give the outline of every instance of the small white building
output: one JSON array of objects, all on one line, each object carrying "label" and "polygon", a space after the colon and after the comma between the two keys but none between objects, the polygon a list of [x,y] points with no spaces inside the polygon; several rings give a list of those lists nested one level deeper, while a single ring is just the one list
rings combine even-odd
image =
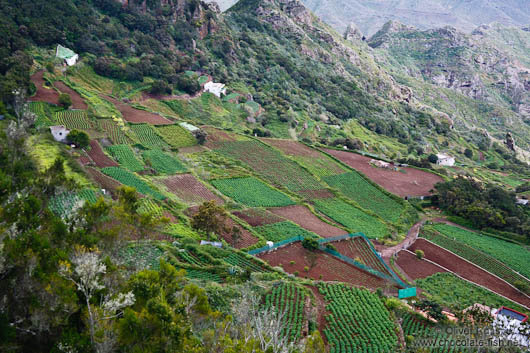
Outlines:
[{"label": "small white building", "polygon": [[59,125],[57,126],[50,126],[50,130],[54,139],[59,142],[66,143],[67,141],[66,139],[71,130],[66,129],[64,125]]},{"label": "small white building", "polygon": [[57,46],[56,53],[56,57],[63,59],[68,66],[72,66],[76,64],[76,63],[79,58],[78,54],[77,54],[70,49],[62,46],[60,44]]},{"label": "small white building", "polygon": [[529,204],[529,200],[528,199],[516,198],[516,204],[526,206]]},{"label": "small white building", "polygon": [[437,162],[437,164],[443,166],[454,166],[455,162],[455,158],[449,155],[443,154],[444,153],[440,153],[436,155],[438,159]]},{"label": "small white building", "polygon": [[222,94],[226,95],[226,89],[225,84],[221,83],[215,83],[211,81],[208,81],[204,86],[204,90],[205,92],[209,92],[217,96],[217,97],[221,97],[221,93]]}]

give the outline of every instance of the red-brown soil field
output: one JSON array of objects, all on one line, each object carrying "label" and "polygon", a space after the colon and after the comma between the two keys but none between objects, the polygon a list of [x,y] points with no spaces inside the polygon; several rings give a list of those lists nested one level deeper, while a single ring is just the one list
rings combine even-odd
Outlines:
[{"label": "red-brown soil field", "polygon": [[444,180],[437,175],[410,167],[400,168],[403,171],[396,171],[388,169],[374,167],[369,163],[371,158],[354,153],[345,151],[341,151],[330,149],[322,149],[326,152],[353,168],[361,172],[373,181],[388,191],[402,197],[409,196],[423,196],[430,195],[435,184]]},{"label": "red-brown soil field", "polygon": [[243,220],[253,227],[261,226],[268,224],[277,223],[285,220],[284,218],[280,217],[273,213],[266,211],[258,209],[245,209],[247,210],[237,211],[233,212],[234,215]]},{"label": "red-brown soil field", "polygon": [[147,111],[136,109],[129,105],[125,103],[119,101],[109,96],[103,96],[101,97],[113,103],[122,114],[124,119],[129,122],[138,123],[147,123],[155,125],[166,125],[173,124],[173,122],[157,114],[152,113]]},{"label": "red-brown soil field", "polygon": [[280,149],[284,153],[288,155],[295,156],[299,156],[317,158],[323,158],[324,156],[319,152],[301,143],[295,141],[289,140],[279,139],[265,138],[260,139],[266,143],[274,147]]},{"label": "red-brown soil field", "polygon": [[36,94],[32,97],[27,98],[30,101],[41,101],[50,103],[55,104],[59,104],[59,92],[52,88],[46,88],[42,85],[44,85],[44,81],[43,77],[44,71],[39,71],[31,76],[31,80],[35,85],[37,89]]},{"label": "red-brown soil field", "polygon": [[376,270],[388,275],[391,275],[385,266],[381,262],[371,249],[369,245],[364,238],[360,237],[354,237],[354,238],[342,240],[337,242],[333,242],[332,245],[336,248],[338,252],[352,259],[356,260],[356,258],[360,259],[360,262]]},{"label": "red-brown soil field", "polygon": [[114,179],[102,173],[98,170],[94,168],[88,167],[87,166],[86,170],[89,175],[103,188],[112,192],[114,192],[120,185],[121,187],[121,183],[120,183]]},{"label": "red-brown soil field", "polygon": [[421,238],[419,238],[410,248],[411,252],[419,249],[423,250],[425,254],[425,258],[430,260],[442,266],[464,278],[470,281],[483,286],[516,302],[530,307],[530,299],[505,282],[475,265],[463,259],[440,247]]},{"label": "red-brown soil field", "polygon": [[187,203],[197,204],[205,201],[214,200],[218,203],[223,204],[223,200],[207,188],[191,174],[183,174],[179,175],[176,175],[162,179],[160,179],[160,182],[167,187],[169,191]]},{"label": "red-brown soil field", "polygon": [[418,259],[415,255],[407,251],[403,250],[398,253],[397,264],[408,276],[414,280],[421,278],[425,278],[439,272],[446,272],[445,270],[438,266],[426,261]]},{"label": "red-brown soil field", "polygon": [[81,109],[86,110],[88,107],[83,98],[76,91],[69,87],[67,85],[60,81],[56,81],[53,85],[63,93],[67,93],[71,98],[72,102],[72,108],[77,109]]},{"label": "red-brown soil field", "polygon": [[[310,278],[317,280],[330,281],[338,281],[348,283],[357,286],[363,286],[370,289],[385,288],[392,285],[388,282],[359,269],[321,251],[311,252],[305,249],[300,242],[297,242],[270,252],[257,255],[272,266],[277,266],[282,265],[286,272],[294,274],[298,270],[298,276]],[[315,265],[311,269],[311,256],[315,256]],[[308,272],[304,271],[305,266],[310,268]],[[296,261],[292,265],[290,261]]]},{"label": "red-brown soil field", "polygon": [[295,205],[291,206],[268,209],[275,214],[288,219],[299,225],[305,229],[313,232],[323,237],[330,237],[347,234],[347,231],[341,229],[325,222],[321,220],[316,216],[307,208],[301,205]]},{"label": "red-brown soil field", "polygon": [[87,151],[88,156],[91,158],[98,167],[102,168],[106,167],[119,166],[119,165],[105,154],[99,144],[96,140],[91,140],[90,143],[90,150]]},{"label": "red-brown soil field", "polygon": [[335,195],[333,193],[328,190],[324,189],[320,189],[316,190],[300,190],[296,193],[302,196],[306,198],[304,199],[311,200],[316,199],[333,198]]}]

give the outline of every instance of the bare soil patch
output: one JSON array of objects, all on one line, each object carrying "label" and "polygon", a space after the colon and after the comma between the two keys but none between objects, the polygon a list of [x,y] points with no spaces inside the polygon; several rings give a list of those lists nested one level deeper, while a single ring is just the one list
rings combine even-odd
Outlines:
[{"label": "bare soil patch", "polygon": [[134,123],[146,123],[156,125],[168,125],[173,124],[173,122],[157,114],[152,113],[144,110],[136,109],[129,105],[123,102],[117,100],[109,96],[101,97],[113,103],[121,113],[126,121]]},{"label": "bare soil patch", "polygon": [[447,272],[440,267],[426,261],[418,259],[415,255],[409,252],[405,251],[400,251],[398,254],[398,258],[396,262],[399,267],[411,278],[415,280],[419,278],[425,278],[439,272]]},{"label": "bare soil patch", "polygon": [[361,237],[354,237],[356,238],[347,239],[332,243],[339,253],[346,256],[358,261],[372,268],[385,274],[390,275],[390,274],[384,265],[378,258],[371,249],[368,243]]},{"label": "bare soil patch", "polygon": [[41,70],[31,76],[31,80],[35,85],[37,89],[36,94],[32,97],[27,98],[30,101],[41,101],[50,103],[58,105],[59,101],[59,93],[52,87],[48,88],[44,87],[44,81],[43,77],[44,71]]},{"label": "bare soil patch", "polygon": [[182,174],[180,175],[175,175],[167,178],[161,179],[161,183],[166,186],[168,190],[187,203],[198,204],[207,201],[213,200],[222,205],[224,201],[207,188],[191,174]]},{"label": "bare soil patch", "polygon": [[297,191],[297,194],[303,196],[308,200],[318,199],[333,198],[335,195],[331,192],[329,190],[323,189],[320,189],[316,190],[303,190]]},{"label": "bare soil patch", "polygon": [[507,283],[503,281],[479,267],[459,257],[444,249],[421,238],[420,238],[411,246],[411,252],[419,249],[423,250],[425,254],[425,258],[437,263],[462,277],[472,282],[483,286],[516,302],[530,307],[530,299],[511,286]]},{"label": "bare soil patch", "polygon": [[276,214],[261,210],[257,209],[248,209],[246,210],[233,212],[234,215],[243,220],[253,227],[280,222],[285,220],[281,217],[278,217]]},{"label": "bare soil patch", "polygon": [[72,103],[72,108],[77,109],[81,109],[86,110],[88,107],[84,100],[80,95],[80,94],[62,82],[60,81],[56,81],[55,83],[54,81],[54,86],[62,92],[67,94],[71,97]]},{"label": "bare soil patch", "polygon": [[345,151],[341,151],[330,149],[322,149],[326,152],[340,160],[351,167],[361,172],[373,181],[388,191],[402,197],[411,196],[423,196],[430,195],[435,184],[444,180],[437,175],[410,167],[400,168],[403,171],[395,171],[390,169],[373,167],[370,163],[371,158],[354,153]]},{"label": "bare soil patch", "polygon": [[[357,268],[321,251],[310,252],[303,247],[300,242],[297,242],[271,252],[260,254],[259,257],[266,261],[272,266],[277,266],[282,265],[286,272],[293,274],[297,272],[299,277],[310,278],[316,280],[345,282],[360,287],[362,286],[370,289],[383,288],[394,285],[386,281]],[[311,268],[311,257],[314,256],[314,267]],[[304,269],[307,266],[310,270],[306,272]],[[294,260],[294,264],[290,263]]]},{"label": "bare soil patch", "polygon": [[87,167],[86,170],[87,172],[92,178],[94,180],[99,184],[102,186],[101,187],[114,193],[117,188],[122,185],[122,184],[117,181],[114,179],[102,173],[98,170],[94,168],[90,167]]},{"label": "bare soil patch", "polygon": [[266,143],[281,150],[283,152],[288,155],[295,156],[309,157],[316,158],[322,158],[323,156],[321,153],[303,144],[296,141],[290,140],[277,139],[265,138],[260,139]]},{"label": "bare soil patch", "polygon": [[[325,317],[331,313],[326,309],[326,303],[323,295],[319,291],[317,287],[312,285],[305,286],[311,290],[315,297],[317,313],[317,320],[318,330],[323,333],[327,325],[327,321]],[[325,344],[328,344],[327,338],[325,334],[321,334]]]},{"label": "bare soil patch", "polygon": [[119,166],[119,165],[105,154],[99,144],[96,140],[90,140],[90,150],[87,151],[88,156],[91,158],[98,167],[102,168],[106,167]]},{"label": "bare soil patch", "polygon": [[288,219],[299,225],[305,229],[313,232],[323,237],[332,237],[347,234],[346,231],[325,222],[320,219],[316,216],[307,208],[301,205],[290,206],[275,208],[271,208],[268,210],[277,215]]}]

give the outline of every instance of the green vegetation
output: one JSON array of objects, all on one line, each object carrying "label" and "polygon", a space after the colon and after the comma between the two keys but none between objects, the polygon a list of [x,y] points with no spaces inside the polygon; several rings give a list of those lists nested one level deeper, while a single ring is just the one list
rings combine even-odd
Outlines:
[{"label": "green vegetation", "polygon": [[236,266],[244,270],[247,270],[251,272],[268,272],[263,267],[254,260],[252,260],[243,255],[236,252],[231,252],[228,256],[223,258],[223,261],[233,266]]},{"label": "green vegetation", "polygon": [[395,351],[397,344],[397,338],[391,317],[379,298],[367,290],[356,288],[350,288],[342,284],[330,284],[320,283],[318,287],[328,305],[326,307],[331,313],[326,317],[327,325],[324,332],[331,346],[330,353],[343,353],[350,352],[354,349],[359,349],[363,352],[390,352]]},{"label": "green vegetation", "polygon": [[124,263],[128,267],[138,269],[160,270],[160,259],[163,259],[164,255],[164,251],[157,246],[149,243],[141,244],[132,243],[127,246],[120,249],[118,256]]},{"label": "green vegetation", "polygon": [[169,145],[163,140],[161,136],[157,134],[156,130],[151,126],[147,124],[131,124],[130,127],[131,131],[136,135],[140,143],[144,146],[148,148],[155,149],[169,149]]},{"label": "green vegetation", "polygon": [[457,310],[462,310],[477,303],[481,303],[492,308],[499,308],[502,306],[506,306],[522,312],[529,312],[515,303],[499,296],[489,291],[459,278],[450,273],[437,273],[429,277],[416,280],[418,286],[431,295],[434,301],[448,307],[457,308]]},{"label": "green vegetation", "polygon": [[106,149],[119,164],[123,167],[131,171],[136,172],[144,170],[144,166],[141,161],[138,160],[130,146],[126,145],[111,145],[106,147]]},{"label": "green vegetation", "polygon": [[224,194],[230,197],[236,201],[252,207],[275,207],[291,205],[294,203],[287,195],[270,187],[256,178],[250,177],[245,178],[223,179],[212,180],[211,183],[220,191]]},{"label": "green vegetation", "polygon": [[512,269],[520,273],[525,277],[530,278],[530,264],[528,260],[530,252],[523,246],[506,241],[489,236],[480,234],[465,230],[461,228],[444,224],[435,224],[434,229],[444,235],[468,246],[481,251],[491,256],[495,259],[507,265]]},{"label": "green vegetation", "polygon": [[283,315],[283,321],[285,324],[285,329],[281,334],[288,337],[290,341],[296,341],[301,337],[302,329],[302,325],[304,321],[304,310],[306,294],[306,290],[292,283],[280,283],[271,290],[271,292],[265,295],[265,309],[274,310]]},{"label": "green vegetation", "polygon": [[87,112],[83,110],[67,110],[63,111],[60,111],[53,114],[53,120],[58,124],[63,125],[67,128],[70,129],[89,130],[93,128],[91,121],[88,119]]},{"label": "green vegetation", "polygon": [[103,173],[115,179],[121,183],[125,185],[133,187],[140,193],[154,197],[155,199],[162,200],[166,198],[164,195],[155,190],[144,181],[139,178],[133,174],[119,167],[108,167],[101,169]]},{"label": "green vegetation", "polygon": [[375,213],[384,219],[393,222],[397,221],[404,209],[402,205],[384,193],[379,189],[367,181],[356,172],[349,172],[347,173],[325,177],[324,179],[326,183],[342,192],[346,196],[351,199],[356,201],[362,207]]},{"label": "green vegetation", "polygon": [[97,123],[99,128],[111,139],[114,144],[131,144],[133,141],[128,137],[124,131],[125,127],[124,125],[120,127],[119,123],[111,119],[98,119]]},{"label": "green vegetation", "polygon": [[69,192],[65,192],[56,196],[51,198],[48,206],[52,212],[56,215],[61,218],[68,218],[73,215],[75,215],[75,212],[86,202],[96,203],[97,199],[96,194],[93,189],[83,189],[76,193]]},{"label": "green vegetation", "polygon": [[318,199],[313,201],[317,210],[321,212],[337,222],[343,225],[354,232],[361,232],[370,238],[383,238],[389,235],[389,228],[381,221],[375,217],[365,213],[359,209],[337,198],[332,198],[328,199]]},{"label": "green vegetation", "polygon": [[259,233],[267,240],[277,242],[293,237],[300,236],[304,237],[319,238],[319,236],[312,232],[308,231],[293,223],[289,221],[285,221],[281,222],[268,224],[253,228]]},{"label": "green vegetation", "polygon": [[190,132],[179,125],[175,124],[176,125],[167,125],[159,126],[155,127],[158,133],[164,140],[168,144],[174,148],[178,148],[190,146],[197,144],[197,142],[195,138]]},{"label": "green vegetation", "polygon": [[161,150],[156,149],[144,151],[142,154],[145,162],[156,170],[159,174],[169,174],[182,173],[187,172],[187,168],[176,158]]},{"label": "green vegetation", "polygon": [[83,131],[77,130],[74,129],[68,133],[67,138],[68,142],[75,145],[78,148],[86,148],[90,143],[90,138],[87,133]]},{"label": "green vegetation", "polygon": [[52,122],[51,118],[54,112],[59,108],[51,104],[44,102],[30,102],[29,107],[30,111],[36,115],[35,127],[39,128],[44,127],[48,127],[54,125],[53,120]]}]

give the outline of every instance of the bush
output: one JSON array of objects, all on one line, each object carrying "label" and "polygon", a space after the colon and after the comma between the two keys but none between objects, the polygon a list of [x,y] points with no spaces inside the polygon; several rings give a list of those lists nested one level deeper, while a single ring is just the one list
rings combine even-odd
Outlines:
[{"label": "bush", "polygon": [[90,138],[89,137],[85,132],[73,129],[68,135],[67,138],[70,143],[74,144],[79,148],[84,148],[88,146],[90,142]]},{"label": "bush", "polygon": [[304,240],[302,242],[302,246],[307,249],[313,251],[318,249],[319,248],[319,244],[317,240],[312,238],[304,238]]},{"label": "bush", "polygon": [[434,154],[430,154],[428,157],[428,161],[433,164],[436,164],[438,160],[438,159],[437,155]]},{"label": "bush", "polygon": [[307,266],[305,266],[304,269],[305,272],[309,272],[309,267]]},{"label": "bush", "polygon": [[422,258],[423,260],[424,255],[424,251],[418,249],[418,250],[415,251],[416,257],[421,260]]},{"label": "bush", "polygon": [[514,286],[522,292],[525,293],[530,293],[530,287],[527,282],[521,281],[516,281],[512,284],[514,284]]},{"label": "bush", "polygon": [[65,93],[60,93],[58,101],[59,101],[59,105],[65,108],[69,108],[72,104],[71,96]]},{"label": "bush", "polygon": [[150,92],[153,94],[171,94],[172,92],[171,87],[163,80],[158,80],[153,83],[151,87]]},{"label": "bush", "polygon": [[299,276],[299,271],[296,271],[292,274],[294,274],[294,276]]},{"label": "bush", "polygon": [[45,67],[48,72],[53,73],[54,73],[54,64],[51,62],[47,62],[49,63],[46,63]]},{"label": "bush", "polygon": [[195,130],[193,133],[193,134],[197,141],[199,145],[203,145],[206,142],[207,134],[205,131],[201,130]]},{"label": "bush", "polygon": [[189,76],[184,73],[182,73],[177,76],[176,81],[176,85],[178,89],[185,92],[189,94],[193,94],[199,91],[200,91],[201,87],[198,81],[198,78],[196,74],[191,75]]},{"label": "bush", "polygon": [[473,156],[473,151],[471,149],[467,148],[466,150],[465,148],[464,154],[466,157],[471,159]]},{"label": "bush", "polygon": [[296,262],[293,260],[291,260],[290,263],[292,265],[294,265]]}]

